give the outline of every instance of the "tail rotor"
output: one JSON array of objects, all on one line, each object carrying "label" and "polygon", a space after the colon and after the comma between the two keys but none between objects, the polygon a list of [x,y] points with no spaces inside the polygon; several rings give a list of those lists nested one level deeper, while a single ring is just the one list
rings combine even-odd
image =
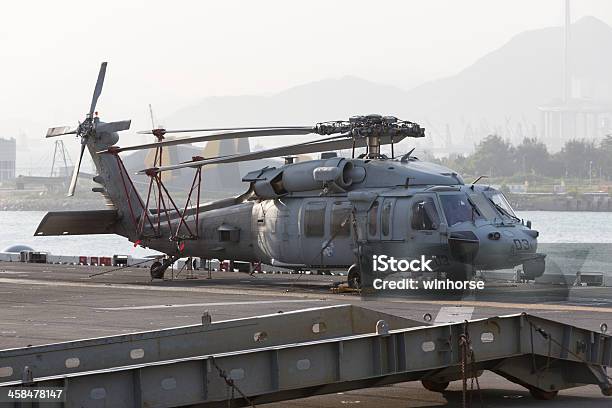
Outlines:
[{"label": "tail rotor", "polygon": [[70,134],[74,134],[81,139],[81,149],[78,159],[75,164],[67,196],[73,196],[76,188],[79,173],[85,149],[90,139],[95,138],[98,133],[112,133],[122,131],[130,128],[131,121],[129,120],[105,123],[100,121],[95,110],[97,103],[102,91],[107,67],[107,62],[102,62],[94,90],[89,110],[84,121],[79,123],[75,129],[65,126],[49,128],[47,132],[46,138],[61,136]]}]

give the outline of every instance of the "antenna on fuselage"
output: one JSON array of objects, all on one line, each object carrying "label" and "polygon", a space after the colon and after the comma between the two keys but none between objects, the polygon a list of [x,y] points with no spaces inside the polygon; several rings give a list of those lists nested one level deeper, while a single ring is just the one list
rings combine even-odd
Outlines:
[{"label": "antenna on fuselage", "polygon": [[413,147],[410,151],[402,156],[400,160],[401,162],[405,162],[409,160],[412,154],[416,148],[417,147]]},{"label": "antenna on fuselage", "polygon": [[473,188],[476,183],[482,179],[487,178],[489,177],[486,175],[481,175],[471,183],[471,187],[472,191],[474,188]]}]

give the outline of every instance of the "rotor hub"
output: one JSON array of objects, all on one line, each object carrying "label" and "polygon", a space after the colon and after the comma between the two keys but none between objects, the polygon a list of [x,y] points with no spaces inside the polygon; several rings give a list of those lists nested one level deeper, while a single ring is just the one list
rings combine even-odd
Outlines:
[{"label": "rotor hub", "polygon": [[353,116],[347,121],[336,121],[320,123],[316,125],[316,133],[323,135],[329,135],[337,133],[344,133],[350,135],[354,140],[365,139],[368,150],[366,158],[374,159],[382,157],[380,150],[382,138],[389,138],[392,145],[393,139],[400,140],[406,137],[412,137],[419,138],[425,136],[425,129],[413,122],[401,120],[393,116],[384,116],[377,114],[371,114],[363,116]]},{"label": "rotor hub", "polygon": [[88,115],[85,120],[81,123],[79,125],[77,131],[77,136],[84,137],[86,137],[93,133],[94,128],[94,124],[92,118]]}]

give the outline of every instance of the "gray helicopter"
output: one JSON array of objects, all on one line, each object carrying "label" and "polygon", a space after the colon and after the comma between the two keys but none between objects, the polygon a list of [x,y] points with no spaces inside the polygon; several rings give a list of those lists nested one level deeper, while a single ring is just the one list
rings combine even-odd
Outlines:
[{"label": "gray helicopter", "polygon": [[[42,221],[34,235],[118,234],[137,244],[168,254],[150,267],[152,278],[163,278],[165,270],[179,257],[195,257],[272,265],[300,270],[347,270],[349,284],[355,288],[368,283],[371,277],[371,258],[375,254],[406,258],[423,255],[433,260],[435,269],[454,279],[471,279],[473,271],[505,269],[522,265],[525,276],[532,279],[544,273],[546,256],[537,252],[537,231],[517,217],[502,192],[489,186],[465,183],[459,174],[443,166],[421,161],[410,153],[394,158],[394,144],[408,138],[425,137],[424,129],[417,124],[390,116],[372,115],[351,117],[348,121],[323,122],[314,126],[229,128],[175,130],[157,129],[145,132],[157,137],[154,143],[118,148],[118,131],[129,129],[130,121],[104,123],[94,113],[107,68],[103,62],[88,115],[74,130],[64,127],[49,129],[47,137],[74,134],[81,138],[82,150],[73,175],[69,196],[74,193],[80,164],[85,148],[89,150],[97,171],[94,181],[101,186],[93,189],[106,197],[110,209],[97,211],[49,212]],[[278,167],[266,167],[243,176],[250,187],[244,194],[215,202],[201,203],[202,166],[320,152],[322,159],[286,163]],[[305,142],[254,152],[214,157],[195,157],[186,163],[163,165],[163,147],[188,143],[279,135],[317,135],[325,137]],[[142,171],[150,180],[147,197],[138,193],[122,163],[120,152],[156,148],[155,166]],[[178,205],[164,184],[162,173],[182,168],[193,168],[193,184],[184,204]],[[194,137],[166,140],[166,133],[207,133]],[[351,150],[351,157],[339,157],[334,151]],[[380,152],[383,145],[390,145],[390,158]]]}]

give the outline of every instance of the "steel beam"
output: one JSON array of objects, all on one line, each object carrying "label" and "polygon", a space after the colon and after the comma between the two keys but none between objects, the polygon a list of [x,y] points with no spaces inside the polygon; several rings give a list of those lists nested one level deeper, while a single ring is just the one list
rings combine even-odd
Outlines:
[{"label": "steel beam", "polygon": [[[291,326],[274,343],[237,341],[230,336],[238,327],[249,328],[238,332],[251,336],[263,326],[256,324],[258,318],[229,321],[218,327],[218,340],[224,339],[228,346],[221,352],[217,342],[201,344],[199,354],[180,358],[166,359],[86,371],[82,370],[42,377],[34,371],[33,383],[40,386],[60,383],[67,388],[67,407],[112,406],[116,407],[169,406],[221,406],[233,398],[235,407],[378,385],[424,379],[443,382],[490,370],[530,389],[546,393],[585,384],[598,384],[606,396],[612,389],[605,370],[612,357],[612,337],[525,314],[496,317],[450,324],[397,328],[376,333],[382,322],[371,323],[381,314],[353,306],[337,308],[325,308],[293,313],[289,321],[274,315],[259,318]],[[310,332],[300,341],[294,341],[305,333],[292,328],[308,326]],[[328,337],[315,339],[323,324]],[[21,385],[22,380],[3,382],[0,386]],[[146,347],[147,339],[139,338],[136,342],[139,347]],[[360,330],[360,323],[372,324],[369,330]],[[336,323],[345,334],[336,334]],[[362,332],[346,334],[348,328]]]}]

